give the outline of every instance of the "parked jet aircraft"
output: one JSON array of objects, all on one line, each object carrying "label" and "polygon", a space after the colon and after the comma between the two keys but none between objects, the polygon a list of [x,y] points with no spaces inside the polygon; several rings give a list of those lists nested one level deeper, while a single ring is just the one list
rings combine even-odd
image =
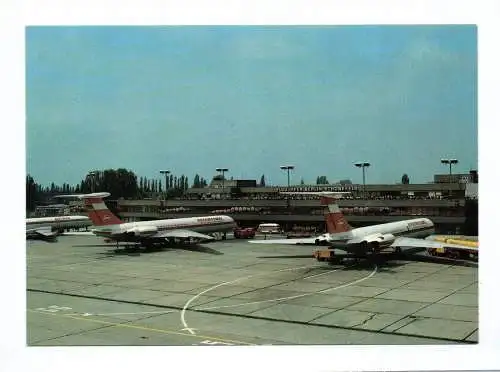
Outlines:
[{"label": "parked jet aircraft", "polygon": [[157,243],[169,243],[179,240],[184,242],[193,240],[197,241],[204,240],[212,240],[213,237],[202,233],[211,233],[232,231],[236,225],[235,221],[229,216],[221,215],[198,217],[156,220],[150,221],[132,222],[124,223],[108,209],[103,199],[111,194],[107,192],[97,192],[97,193],[78,195],[63,195],[59,197],[74,197],[84,199],[88,214],[94,225],[94,234],[116,242],[126,242],[139,243],[145,246],[151,246]]},{"label": "parked jet aircraft", "polygon": [[37,238],[47,240],[53,240],[62,231],[67,228],[77,228],[90,226],[92,224],[88,216],[57,216],[55,217],[27,218],[26,221],[26,234],[27,238]]},{"label": "parked jet aircraft", "polygon": [[400,252],[402,247],[435,248],[439,249],[446,247],[471,250],[471,246],[422,239],[418,239],[428,236],[434,232],[434,224],[429,218],[419,218],[356,228],[352,228],[347,221],[336,202],[337,199],[348,193],[330,192],[293,192],[288,194],[316,195],[321,197],[321,203],[328,205],[328,211],[325,216],[327,228],[327,233],[313,238],[297,239],[255,240],[249,242],[255,244],[306,244],[325,245],[342,250],[357,256],[365,256],[369,253],[374,254],[392,247],[396,252]]}]

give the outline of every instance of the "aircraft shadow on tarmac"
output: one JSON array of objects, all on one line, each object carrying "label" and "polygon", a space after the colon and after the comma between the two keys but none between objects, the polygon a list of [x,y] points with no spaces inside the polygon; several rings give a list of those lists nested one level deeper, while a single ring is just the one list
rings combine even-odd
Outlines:
[{"label": "aircraft shadow on tarmac", "polygon": [[[379,271],[394,272],[390,268],[407,265],[410,262],[422,262],[446,265],[451,265],[471,267],[478,267],[478,263],[474,261],[463,260],[459,260],[443,257],[435,257],[422,254],[406,254],[385,254],[374,257],[359,258],[357,264],[350,266],[355,262],[353,256],[346,254],[336,254],[337,258],[341,258],[345,260],[341,264],[337,262],[324,262],[325,267],[332,266],[345,266],[344,270],[372,270],[375,263],[379,266]],[[269,259],[274,259],[307,258],[312,260],[316,260],[310,255],[291,255],[269,256],[260,256],[256,258]]]},{"label": "aircraft shadow on tarmac", "polygon": [[[200,245],[170,245],[172,246],[152,247],[148,248],[144,248],[139,246],[121,246],[117,249],[115,248],[106,250],[105,252],[99,252],[98,254],[106,257],[121,256],[139,256],[142,254],[154,253],[166,251],[182,250],[215,255],[223,255],[223,253],[212,248]],[[73,247],[100,247],[113,248],[108,244],[89,244],[85,245],[73,245]]]}]

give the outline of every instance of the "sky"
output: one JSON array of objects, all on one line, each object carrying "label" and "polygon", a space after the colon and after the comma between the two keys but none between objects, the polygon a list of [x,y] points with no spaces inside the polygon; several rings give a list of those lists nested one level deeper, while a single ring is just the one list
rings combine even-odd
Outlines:
[{"label": "sky", "polygon": [[258,179],[264,173],[268,184],[286,184],[288,178],[279,165],[293,164],[292,183],[315,183],[317,175],[325,175],[330,182],[349,178],[355,183],[362,183],[362,172],[353,165],[360,160],[372,163],[366,174],[366,183],[397,183],[406,172],[413,184],[431,182],[434,174],[449,172],[440,162],[441,157],[460,160],[453,172],[466,172],[478,166],[477,125],[477,31],[475,26],[447,26],[229,26],[195,27],[181,26],[159,27],[26,27],[26,168],[37,182],[47,186],[51,182],[76,184],[91,170],[123,167],[132,170],[139,176],[162,179],[159,170],[167,169],[178,175],[186,174],[191,182],[195,174],[211,179],[217,167],[229,168],[228,177]]}]

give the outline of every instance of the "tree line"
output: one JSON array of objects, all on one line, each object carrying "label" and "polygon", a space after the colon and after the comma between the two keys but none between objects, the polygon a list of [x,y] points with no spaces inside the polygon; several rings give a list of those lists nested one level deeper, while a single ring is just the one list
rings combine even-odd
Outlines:
[{"label": "tree line", "polygon": [[[189,178],[183,174],[179,176],[170,173],[166,178],[161,179],[149,179],[146,177],[138,177],[133,171],[122,168],[117,169],[109,169],[87,173],[80,182],[75,185],[71,185],[67,183],[59,185],[52,183],[48,186],[44,186],[36,182],[30,174],[26,175],[26,208],[30,211],[34,209],[36,203],[43,203],[47,202],[55,196],[65,194],[75,194],[106,191],[110,193],[110,199],[127,198],[143,198],[160,193],[166,194],[167,197],[177,197],[182,196],[189,187]],[[190,187],[197,188],[207,187],[208,181],[196,173]],[[316,185],[329,184],[326,176],[318,176],[316,180]],[[402,178],[402,184],[409,184],[409,177],[405,173]],[[258,185],[262,187],[266,187],[265,177],[263,174]],[[342,180],[338,183],[345,184],[351,184],[351,180]],[[299,184],[304,185],[304,181],[302,178]]]},{"label": "tree line", "polygon": [[[189,178],[183,174],[179,175],[169,174],[167,178],[159,179],[150,179],[146,177],[138,177],[133,171],[121,168],[118,169],[108,169],[100,171],[95,171],[87,173],[79,183],[72,185],[65,183],[58,185],[52,182],[49,186],[44,186],[36,182],[32,176],[28,174],[26,177],[26,209],[30,211],[34,210],[37,203],[45,203],[49,201],[54,197],[58,195],[71,194],[81,194],[95,192],[110,192],[109,200],[124,198],[142,198],[151,196],[151,194],[166,193],[168,197],[178,197],[183,195],[189,186]],[[190,187],[206,187],[208,184],[207,180],[196,174],[193,183]]]}]

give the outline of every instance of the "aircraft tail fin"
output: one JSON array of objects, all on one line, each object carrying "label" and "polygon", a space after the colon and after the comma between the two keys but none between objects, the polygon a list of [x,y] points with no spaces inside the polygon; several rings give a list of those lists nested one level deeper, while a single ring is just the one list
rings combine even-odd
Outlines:
[{"label": "aircraft tail fin", "polygon": [[123,222],[109,210],[104,201],[103,198],[107,197],[111,194],[107,192],[99,192],[95,193],[87,194],[63,195],[58,197],[71,198],[76,198],[83,199],[88,215],[92,222],[94,226],[98,226],[113,225],[122,224]]},{"label": "aircraft tail fin", "polygon": [[337,199],[342,198],[346,195],[350,195],[352,192],[320,191],[315,192],[282,192],[281,194],[310,195],[312,195],[320,197],[321,205],[328,205],[328,210],[325,214],[326,225],[327,227],[327,232],[332,234],[337,233],[346,232],[352,230],[352,228],[348,223],[340,209],[336,201]]},{"label": "aircraft tail fin", "polygon": [[321,196],[321,205],[327,205],[328,210],[325,214],[326,225],[327,227],[327,232],[331,234],[345,232],[352,230],[352,228],[347,221],[341,210],[336,202],[336,199],[331,197],[325,196]]}]

